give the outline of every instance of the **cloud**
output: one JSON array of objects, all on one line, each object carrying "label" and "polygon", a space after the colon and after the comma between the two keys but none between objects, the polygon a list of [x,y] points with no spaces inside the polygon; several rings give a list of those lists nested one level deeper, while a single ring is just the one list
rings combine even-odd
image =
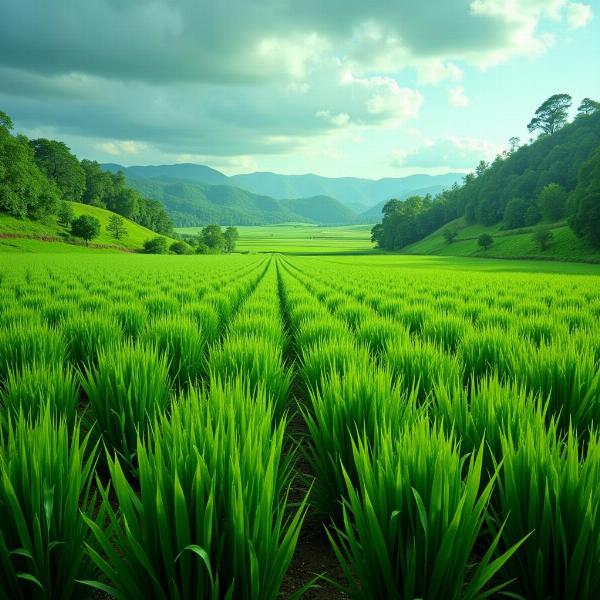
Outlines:
[{"label": "cloud", "polygon": [[455,107],[461,108],[465,108],[469,106],[469,99],[465,93],[464,87],[459,85],[454,87],[449,88],[448,95],[448,99],[450,104]]},{"label": "cloud", "polygon": [[591,6],[586,4],[575,2],[570,2],[567,8],[567,18],[570,28],[575,29],[585,27],[593,17],[593,12]]},{"label": "cloud", "polygon": [[142,142],[131,140],[116,140],[114,141],[97,143],[96,145],[97,149],[104,153],[109,154],[114,156],[133,155],[139,154],[148,148],[148,145]]},{"label": "cloud", "polygon": [[423,139],[418,147],[408,150],[397,150],[391,156],[390,165],[396,168],[412,167],[423,169],[444,167],[449,170],[470,170],[481,160],[491,160],[501,149],[486,141],[474,138],[463,138],[452,136],[448,136],[435,140]]}]

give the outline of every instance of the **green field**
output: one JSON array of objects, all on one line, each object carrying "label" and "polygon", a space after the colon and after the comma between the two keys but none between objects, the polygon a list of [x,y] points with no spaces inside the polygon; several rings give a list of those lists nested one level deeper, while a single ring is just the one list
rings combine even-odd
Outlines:
[{"label": "green field", "polygon": [[[240,252],[257,252],[262,253],[277,252],[287,254],[326,254],[331,253],[350,254],[367,253],[373,251],[373,245],[370,240],[370,225],[345,226],[333,226],[327,227],[302,224],[286,224],[270,226],[242,226],[238,227],[240,235],[236,250]],[[195,235],[200,232],[202,228],[177,228],[178,233]]]},{"label": "green field", "polygon": [[[600,593],[600,441],[595,430],[600,419],[600,265],[432,256],[422,257],[387,254],[294,256],[293,227],[287,226],[287,253],[174,256],[89,252],[63,244],[45,244],[46,249],[75,248],[79,253],[0,253],[0,587],[4,598],[46,597],[59,588],[69,598],[94,598],[94,588],[114,598],[266,598],[289,598],[317,574],[326,575],[310,598],[392,598],[404,590],[409,598],[477,598],[495,588],[523,598],[597,598]],[[259,246],[269,243],[264,230],[251,229]]]},{"label": "green field", "polygon": [[[542,251],[532,237],[535,227],[516,230],[503,230],[501,224],[490,227],[479,225],[465,225],[464,219],[457,219],[422,240],[403,249],[402,253],[425,255],[468,256],[479,257],[510,258],[529,258],[541,260],[600,262],[600,250],[591,247],[575,235],[568,225],[561,223],[551,225],[553,238],[549,247]],[[483,233],[489,233],[494,239],[494,243],[487,251],[479,247],[477,239]],[[460,233],[453,243],[448,244],[443,236],[443,231],[449,227],[456,227]]]},{"label": "green field", "polygon": [[4,214],[0,214],[0,251],[31,252],[48,251],[65,253],[92,251],[96,248],[101,247],[105,250],[141,250],[146,240],[157,236],[156,233],[124,218],[127,235],[118,240],[107,231],[106,227],[110,218],[114,213],[100,208],[76,202],[69,202],[76,217],[86,214],[96,217],[101,223],[100,235],[90,243],[90,248],[83,248],[63,243],[67,241],[75,242],[82,245],[83,241],[70,235],[69,229],[59,224],[55,215],[51,215],[43,221],[20,219]]}]

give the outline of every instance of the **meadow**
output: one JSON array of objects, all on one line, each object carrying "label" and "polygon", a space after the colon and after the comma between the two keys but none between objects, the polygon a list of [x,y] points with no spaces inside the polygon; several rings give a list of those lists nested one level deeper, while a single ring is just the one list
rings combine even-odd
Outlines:
[{"label": "meadow", "polygon": [[[298,223],[290,223],[281,225],[263,226],[237,226],[240,236],[236,246],[238,252],[251,252],[297,254],[354,254],[374,252],[374,247],[371,238],[370,225],[321,226]],[[176,228],[177,233],[195,235],[200,232],[201,228]]]},{"label": "meadow", "polygon": [[[438,257],[248,254],[225,256],[158,256],[81,254],[0,254],[0,596],[8,598],[141,598],[272,599],[305,593],[307,598],[472,600],[506,595],[535,600],[600,598],[600,442],[596,426],[600,419],[600,266]],[[292,227],[284,246],[293,253]]]}]

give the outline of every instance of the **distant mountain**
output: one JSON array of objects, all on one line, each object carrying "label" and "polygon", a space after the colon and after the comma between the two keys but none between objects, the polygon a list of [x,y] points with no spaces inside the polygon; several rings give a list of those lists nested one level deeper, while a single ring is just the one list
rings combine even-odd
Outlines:
[{"label": "distant mountain", "polygon": [[144,196],[156,199],[162,202],[177,226],[199,226],[211,223],[218,223],[222,225],[259,225],[289,222],[303,222],[327,225],[352,223],[356,221],[357,215],[333,199],[324,197],[281,201],[267,196],[255,194],[230,185],[209,185],[172,178],[138,178],[131,176],[128,169],[126,174],[129,184]]},{"label": "distant mountain", "polygon": [[281,200],[280,203],[302,217],[316,223],[328,225],[341,224],[349,224],[357,221],[357,214],[334,198],[327,196],[315,196],[308,198],[301,198],[285,200]]},{"label": "distant mountain", "polygon": [[322,177],[314,174],[298,175],[285,175],[259,172],[233,176],[228,179],[236,185],[253,192],[283,199],[324,195],[332,197],[356,211],[368,209],[380,202],[399,197],[415,190],[437,186],[440,191],[451,186],[456,182],[461,182],[464,175],[459,173],[451,173],[440,175],[425,175],[421,174],[400,178],[386,178],[375,180],[349,177],[337,178]]},{"label": "distant mountain", "polygon": [[380,220],[382,206],[391,198],[403,199],[415,194],[438,193],[460,179],[463,175],[456,173],[437,175],[413,175],[408,177],[373,180],[348,177],[342,178],[328,178],[312,174],[302,175],[281,175],[273,173],[256,173],[228,176],[205,165],[187,164],[124,167],[113,162],[101,166],[111,172],[123,171],[131,185],[146,197],[161,200],[177,226],[195,226],[215,222],[225,225],[249,225],[270,224],[293,221],[314,223],[326,225],[376,222]]},{"label": "distant mountain", "polygon": [[188,163],[184,163],[169,165],[157,165],[124,167],[120,165],[112,163],[107,163],[100,166],[106,170],[113,172],[122,171],[128,176],[140,179],[149,179],[160,178],[179,179],[197,183],[201,183],[211,185],[232,185],[228,177],[221,172],[204,165]]},{"label": "distant mountain", "polygon": [[[435,185],[429,187],[411,190],[395,196],[396,199],[403,200],[416,195],[424,196],[428,194],[434,196],[440,193],[450,186],[439,185]],[[381,221],[383,215],[382,211],[384,206],[390,200],[388,199],[380,202],[373,207],[363,212],[359,216],[361,221],[368,223],[375,223]]]}]

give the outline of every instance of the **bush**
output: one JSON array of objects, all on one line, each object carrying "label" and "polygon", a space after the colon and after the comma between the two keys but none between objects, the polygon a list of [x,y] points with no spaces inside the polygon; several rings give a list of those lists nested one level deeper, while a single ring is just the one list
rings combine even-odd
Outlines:
[{"label": "bush", "polygon": [[170,244],[169,251],[174,254],[181,255],[187,255],[193,253],[193,248],[186,243],[182,241],[177,241]]},{"label": "bush", "polygon": [[85,551],[85,544],[92,539],[82,516],[92,517],[96,499],[89,494],[93,479],[96,450],[88,448],[88,436],[81,441],[78,425],[70,430],[62,419],[57,423],[48,411],[34,424],[29,423],[23,416],[9,424],[7,435],[0,436],[0,521],[2,525],[0,537],[0,589],[2,597],[20,600],[51,598],[72,599],[85,597],[84,590],[78,581],[93,576],[94,571]]},{"label": "bush", "polygon": [[64,201],[60,203],[59,209],[57,215],[59,224],[64,226],[69,227],[75,218],[75,214],[73,208],[68,202]]},{"label": "bush", "polygon": [[71,231],[74,236],[83,238],[87,246],[91,240],[99,236],[101,225],[98,219],[90,215],[84,214],[73,220],[71,224]]},{"label": "bush", "polygon": [[540,227],[533,233],[532,239],[540,246],[540,250],[544,251],[549,247],[552,241],[553,237],[553,232],[549,228],[545,227]]},{"label": "bush", "polygon": [[167,254],[167,239],[161,236],[158,236],[147,240],[144,243],[144,252],[152,254]]},{"label": "bush", "polygon": [[487,234],[484,233],[479,236],[478,241],[478,245],[484,249],[485,250],[486,250],[494,243],[494,239],[491,235]]}]

